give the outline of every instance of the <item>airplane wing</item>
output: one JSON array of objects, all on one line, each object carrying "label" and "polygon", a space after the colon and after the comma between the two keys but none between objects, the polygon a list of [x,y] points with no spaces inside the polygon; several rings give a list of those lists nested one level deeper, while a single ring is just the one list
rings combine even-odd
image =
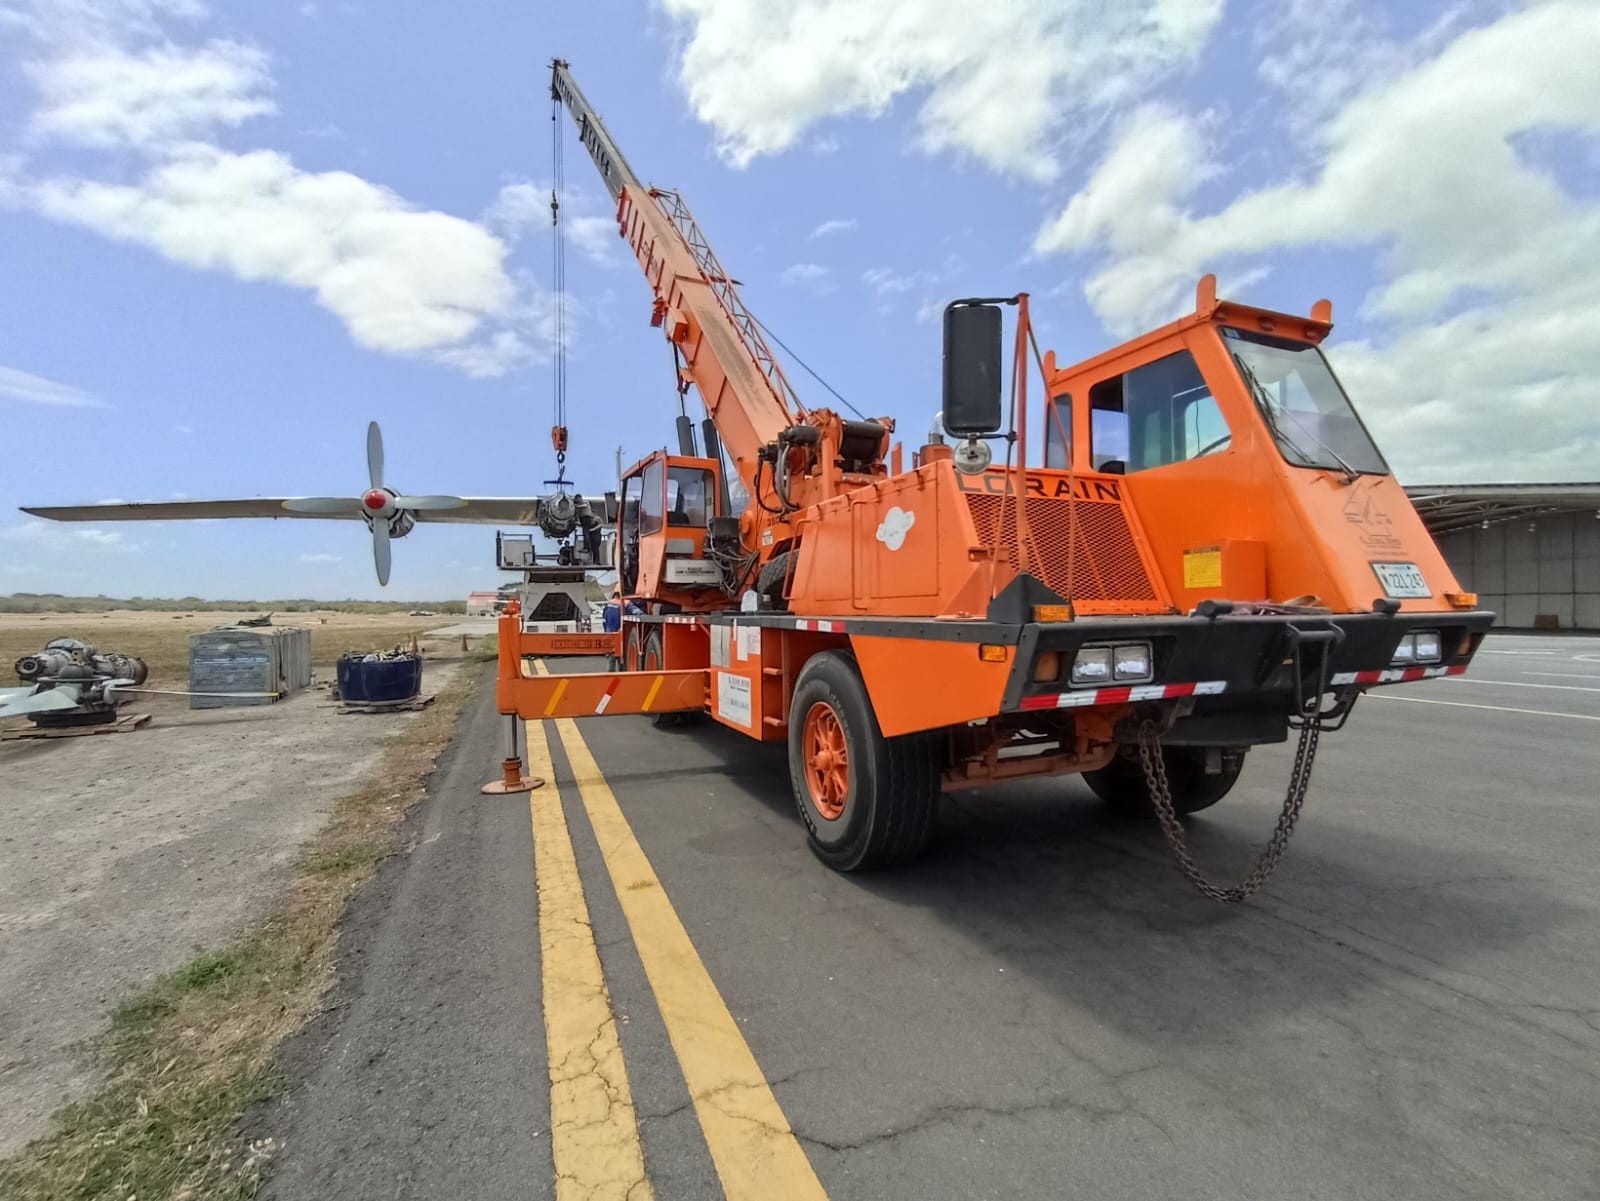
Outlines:
[{"label": "airplane wing", "polygon": [[140,502],[70,506],[24,506],[21,511],[50,520],[69,522],[85,522],[206,519],[213,518],[316,518],[358,519],[361,514],[353,507],[348,513],[314,514],[290,511],[283,507],[287,498],[256,498],[233,500],[200,500],[144,503]]},{"label": "airplane wing", "polygon": [[[24,506],[21,511],[49,520],[71,522],[149,521],[243,518],[276,518],[360,520],[359,499],[351,499],[349,508],[326,512],[297,512],[286,507],[288,501],[320,498],[256,498],[232,500],[204,500],[64,506]],[[410,511],[418,522],[508,525],[537,525],[540,498],[486,497],[467,497],[460,508]]]},{"label": "airplane wing", "polygon": [[419,523],[451,523],[517,525],[537,525],[540,506],[543,502],[539,498],[463,497],[465,503],[461,508],[415,511],[415,517]]}]

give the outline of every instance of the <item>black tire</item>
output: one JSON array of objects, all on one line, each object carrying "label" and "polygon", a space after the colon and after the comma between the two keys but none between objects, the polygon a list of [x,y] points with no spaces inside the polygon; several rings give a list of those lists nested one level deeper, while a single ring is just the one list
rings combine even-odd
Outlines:
[{"label": "black tire", "polygon": [[[923,852],[931,839],[940,792],[939,737],[936,733],[921,733],[892,738],[883,737],[853,656],[843,651],[828,651],[812,657],[801,672],[790,708],[788,748],[792,789],[813,852],[829,867],[845,872],[910,862]],[[823,812],[809,782],[804,733],[808,716],[816,706],[825,706],[841,728],[848,767],[848,790],[843,799],[842,812],[831,818]]]},{"label": "black tire", "polygon": [[630,671],[642,670],[642,647],[643,635],[639,624],[632,624],[628,628],[624,641],[622,664],[623,670]]},{"label": "black tire", "polygon": [[786,549],[776,554],[763,565],[757,577],[756,592],[776,610],[786,610],[788,606],[785,590],[791,559],[792,551]]},{"label": "black tire", "polygon": [[[1161,751],[1167,775],[1174,811],[1180,815],[1196,813],[1220,801],[1232,788],[1240,775],[1245,757],[1244,748],[1228,748],[1223,751],[1221,772],[1208,775],[1205,770],[1206,747],[1163,747]],[[1120,752],[1107,767],[1083,774],[1084,780],[1099,798],[1118,811],[1133,816],[1148,816],[1154,813],[1137,750]]]},{"label": "black tire", "polygon": [[[661,671],[666,670],[663,635],[661,629],[654,629],[644,636],[639,659],[639,669],[645,671]],[[652,724],[658,728],[681,725],[687,715],[677,712],[652,714],[650,718]]]}]

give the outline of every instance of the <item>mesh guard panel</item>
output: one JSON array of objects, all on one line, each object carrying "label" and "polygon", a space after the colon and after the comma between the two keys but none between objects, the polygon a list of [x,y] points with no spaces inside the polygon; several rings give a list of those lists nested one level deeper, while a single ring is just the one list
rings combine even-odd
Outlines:
[{"label": "mesh guard panel", "polygon": [[[1031,496],[1026,499],[1026,514],[1032,537],[1028,567],[1043,583],[1085,611],[1129,608],[1144,611],[1165,610],[1146,571],[1121,504]],[[999,562],[1023,570],[1018,548],[1015,498],[971,492],[966,495],[980,544],[997,547]],[[1071,537],[1076,522],[1077,546]]]}]

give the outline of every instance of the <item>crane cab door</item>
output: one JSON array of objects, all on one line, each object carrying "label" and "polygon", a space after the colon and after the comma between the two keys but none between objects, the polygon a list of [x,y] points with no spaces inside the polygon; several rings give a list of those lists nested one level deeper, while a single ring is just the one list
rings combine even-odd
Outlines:
[{"label": "crane cab door", "polygon": [[624,594],[654,598],[692,607],[698,597],[721,592],[721,573],[717,565],[705,556],[710,518],[717,516],[718,466],[715,460],[656,453],[637,464],[624,476],[619,535],[619,570]]}]

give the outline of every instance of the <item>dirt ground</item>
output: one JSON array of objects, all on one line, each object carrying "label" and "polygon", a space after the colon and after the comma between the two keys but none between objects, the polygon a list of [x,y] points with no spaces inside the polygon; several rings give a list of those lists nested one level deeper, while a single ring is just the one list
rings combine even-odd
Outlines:
[{"label": "dirt ground", "polygon": [[[321,687],[265,707],[194,711],[183,698],[141,698],[123,711],[152,713],[152,722],[131,733],[0,743],[0,1156],[41,1132],[52,1109],[89,1089],[96,1078],[77,1045],[103,1028],[107,1012],[132,989],[179,965],[199,948],[219,945],[261,912],[288,881],[297,849],[325,821],[333,802],[377,768],[380,737],[415,720],[415,714],[339,715]],[[9,681],[9,661],[46,639],[24,640],[14,652],[19,635],[71,636],[152,659],[152,685],[184,687],[167,662],[189,633],[223,624],[230,615],[209,613],[174,620],[170,614],[120,612],[85,616],[0,615],[0,677]],[[283,624],[311,624],[319,679],[327,680],[337,644],[392,646],[399,631],[448,624],[450,618],[408,619],[397,615],[294,614]],[[433,693],[466,665],[457,636],[438,649],[455,657],[425,662],[424,693]]]}]

